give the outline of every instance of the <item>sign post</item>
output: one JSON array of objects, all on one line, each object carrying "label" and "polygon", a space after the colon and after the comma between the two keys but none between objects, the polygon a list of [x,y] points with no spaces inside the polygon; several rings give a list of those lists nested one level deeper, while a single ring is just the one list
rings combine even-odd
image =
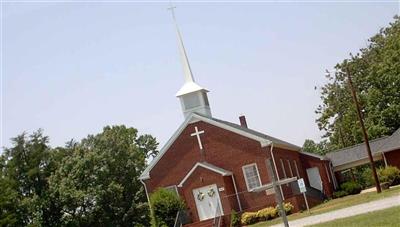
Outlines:
[{"label": "sign post", "polygon": [[297,180],[298,185],[301,193],[303,194],[307,209],[308,213],[310,213],[309,207],[307,199],[305,192],[306,192],[306,188],[305,183],[303,178],[301,178]]},{"label": "sign post", "polygon": [[266,162],[267,168],[270,175],[271,181],[271,183],[265,185],[261,185],[261,186],[251,190],[251,192],[258,192],[265,191],[269,189],[273,189],[274,193],[275,193],[276,201],[278,205],[280,213],[281,216],[285,227],[289,227],[288,221],[286,215],[286,213],[284,209],[283,201],[281,192],[279,188],[280,185],[287,184],[291,182],[297,181],[297,177],[288,178],[277,181],[276,179],[277,179],[276,173],[277,172],[273,171],[274,165],[273,163],[269,158]]}]

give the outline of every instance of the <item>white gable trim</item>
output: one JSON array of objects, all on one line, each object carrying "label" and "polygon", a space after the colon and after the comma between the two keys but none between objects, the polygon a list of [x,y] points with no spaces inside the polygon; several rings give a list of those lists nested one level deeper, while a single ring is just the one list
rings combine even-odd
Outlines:
[{"label": "white gable trim", "polygon": [[178,185],[178,187],[182,187],[185,182],[191,175],[199,166],[215,172],[220,174],[223,176],[228,176],[232,175],[232,172],[228,171],[222,169],[217,167],[210,164],[197,162],[188,173],[182,180]]},{"label": "white gable trim", "polygon": [[305,155],[320,159],[321,160],[327,160],[327,158],[323,156],[316,154],[308,152],[302,151],[300,153]]},{"label": "white gable trim", "polygon": [[178,137],[186,127],[188,124],[200,121],[203,121],[212,125],[216,126],[243,136],[254,140],[259,141],[261,146],[265,147],[271,144],[271,141],[261,137],[252,134],[221,123],[209,118],[198,115],[199,114],[192,113],[192,114],[185,119],[185,120],[175,132],[172,136],[162,148],[159,153],[151,162],[147,167],[142,174],[139,179],[144,180],[150,179],[150,171],[158,162]]},{"label": "white gable trim", "polygon": [[190,122],[192,117],[189,117],[185,119],[185,120],[174,133],[171,137],[161,149],[159,153],[149,164],[141,175],[139,179],[146,180],[146,179],[150,179],[150,172],[152,168],[156,165],[161,158],[181,133],[184,129],[189,123]]},{"label": "white gable trim", "polygon": [[244,131],[230,126],[216,121],[212,119],[201,116],[194,114],[194,115],[200,119],[200,120],[223,129],[230,131],[243,136],[254,140],[259,141],[262,147],[265,147],[271,144],[272,142],[269,140]]}]

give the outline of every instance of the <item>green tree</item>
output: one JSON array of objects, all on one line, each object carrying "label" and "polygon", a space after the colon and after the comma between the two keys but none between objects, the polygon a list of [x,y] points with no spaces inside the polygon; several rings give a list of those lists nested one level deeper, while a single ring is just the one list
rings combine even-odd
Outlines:
[{"label": "green tree", "polygon": [[59,202],[62,207],[63,216],[61,221],[67,225],[92,226],[149,226],[149,213],[147,201],[143,186],[139,180],[139,176],[146,166],[146,158],[157,154],[157,141],[149,135],[138,136],[137,129],[121,126],[107,126],[98,135],[90,135],[78,143],[74,143],[70,146],[72,150],[71,155],[63,159],[61,165],[50,178],[50,188],[51,194]]},{"label": "green tree", "polygon": [[163,188],[159,188],[151,194],[150,199],[152,209],[151,212],[151,225],[154,227],[164,227],[174,226],[175,219],[178,211],[183,210],[185,206],[184,203],[178,195],[174,192]]},{"label": "green tree", "polygon": [[400,18],[396,16],[393,22],[386,28],[381,29],[378,34],[369,39],[369,44],[358,53],[335,66],[336,71],[332,74],[327,76],[328,82],[321,89],[321,94],[322,104],[317,108],[316,112],[319,116],[317,122],[320,129],[327,133],[323,136],[329,139],[328,148],[331,150],[349,146],[363,141],[362,133],[357,118],[355,109],[348,86],[346,75],[347,69],[351,74],[359,96],[362,108],[362,112],[369,135],[372,139],[391,134],[400,127]]},{"label": "green tree", "polygon": [[12,139],[13,144],[13,148],[6,148],[4,154],[1,155],[0,201],[0,223],[6,225],[25,226],[52,225],[52,218],[56,217],[60,217],[61,213],[49,196],[48,189],[48,180],[56,165],[54,161],[50,147],[48,145],[48,137],[44,136],[40,129],[29,136],[24,133]]},{"label": "green tree", "polygon": [[327,142],[328,141],[324,140],[318,143],[316,143],[312,140],[308,139],[306,139],[303,145],[302,150],[306,152],[313,153],[317,154],[322,155],[326,154],[327,150]]}]

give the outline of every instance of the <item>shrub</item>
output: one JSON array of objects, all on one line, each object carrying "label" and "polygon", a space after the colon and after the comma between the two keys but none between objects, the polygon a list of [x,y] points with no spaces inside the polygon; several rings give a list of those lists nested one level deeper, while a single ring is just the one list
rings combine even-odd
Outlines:
[{"label": "shrub", "polygon": [[348,195],[349,194],[345,191],[337,191],[333,193],[333,198],[340,198]]},{"label": "shrub", "polygon": [[351,181],[350,182],[346,182],[341,185],[340,187],[343,191],[347,192],[347,194],[351,195],[355,194],[359,194],[360,193],[362,189],[361,185],[355,182]]},{"label": "shrub", "polygon": [[387,182],[392,186],[398,184],[400,184],[400,171],[397,167],[391,166],[387,166],[389,167],[379,169],[378,172],[379,179],[381,183]]},{"label": "shrub", "polygon": [[362,173],[362,177],[364,182],[364,187],[369,187],[375,184],[374,179],[373,177],[371,168],[365,168]]},{"label": "shrub", "polygon": [[151,207],[152,208],[151,213],[151,222],[152,226],[156,227],[163,226],[173,226],[174,224],[177,212],[184,209],[185,206],[184,203],[178,195],[174,192],[163,188],[160,188],[153,192],[150,197]]},{"label": "shrub", "polygon": [[275,218],[276,216],[277,218],[277,209],[273,207],[269,207],[262,209],[257,212],[257,216],[259,220],[259,221],[263,221]]},{"label": "shrub", "polygon": [[258,222],[257,213],[258,212],[244,212],[241,217],[241,224],[244,225],[248,225],[253,224],[257,222]]},{"label": "shrub", "polygon": [[239,227],[240,225],[240,218],[238,214],[235,210],[232,210],[231,215],[230,223],[230,227]]},{"label": "shrub", "polygon": [[[286,214],[291,214],[292,211],[294,207],[291,203],[285,203],[283,204],[284,208]],[[279,215],[280,215],[279,210],[279,206],[277,205],[275,209],[276,209]]]}]

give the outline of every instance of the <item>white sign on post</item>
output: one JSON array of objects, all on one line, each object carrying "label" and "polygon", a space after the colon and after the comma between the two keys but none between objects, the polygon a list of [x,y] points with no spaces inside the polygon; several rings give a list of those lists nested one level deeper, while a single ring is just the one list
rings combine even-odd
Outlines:
[{"label": "white sign on post", "polygon": [[308,212],[309,214],[310,212],[309,207],[307,199],[305,192],[307,191],[306,188],[305,183],[303,178],[301,178],[297,180],[299,188],[301,193],[303,194],[306,205]]},{"label": "white sign on post", "polygon": [[306,192],[306,188],[305,183],[303,178],[301,178],[297,180],[300,191],[302,193]]}]

